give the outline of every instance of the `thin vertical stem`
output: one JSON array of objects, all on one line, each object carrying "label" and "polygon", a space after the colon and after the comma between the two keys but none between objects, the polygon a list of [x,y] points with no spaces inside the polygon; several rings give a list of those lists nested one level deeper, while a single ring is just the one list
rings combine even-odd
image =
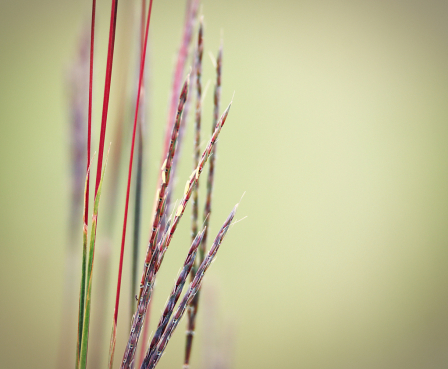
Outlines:
[{"label": "thin vertical stem", "polygon": [[104,92],[103,105],[101,127],[98,155],[97,174],[96,179],[95,192],[95,196],[96,196],[101,178],[101,172],[103,157],[105,136],[106,134],[106,128],[108,109],[110,93],[110,89],[112,73],[113,57],[114,53],[115,37],[117,14],[118,0],[112,0],[111,13],[110,26],[109,37],[108,52],[106,69],[105,88]]},{"label": "thin vertical stem", "polygon": [[138,114],[140,103],[141,91],[144,71],[148,34],[153,0],[150,0],[148,11],[146,26],[144,48],[140,66],[139,83],[137,93],[137,99],[135,111],[133,132],[129,165],[127,186],[125,208],[121,245],[119,266],[116,296],[113,322],[113,326],[109,357],[109,367],[112,368],[114,352],[115,351],[116,333],[121,286],[125,242],[126,234],[130,190],[132,173],[132,169],[136,131],[138,118]]},{"label": "thin vertical stem", "polygon": [[[137,288],[137,269],[139,245],[140,219],[141,213],[141,203],[143,159],[143,136],[142,138],[143,131],[142,127],[143,121],[143,108],[141,108],[139,114],[138,134],[137,157],[136,179],[135,194],[134,217],[133,242],[132,272],[131,279],[130,308],[131,314],[134,309],[135,303],[134,295]],[[145,0],[142,0],[141,5],[141,25],[140,29],[141,49],[141,58],[144,50],[146,4]],[[141,89],[138,93],[144,96],[144,87],[145,81],[143,76],[143,79]],[[140,101],[140,105],[143,105],[141,97]]]}]

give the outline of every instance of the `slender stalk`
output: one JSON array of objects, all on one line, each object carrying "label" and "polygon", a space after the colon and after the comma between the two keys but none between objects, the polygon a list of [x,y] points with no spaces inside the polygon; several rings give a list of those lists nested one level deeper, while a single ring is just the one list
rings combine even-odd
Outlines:
[{"label": "slender stalk", "polygon": [[88,342],[90,321],[91,299],[93,268],[97,225],[99,204],[102,185],[107,164],[107,158],[103,169],[102,174],[95,199],[92,220],[90,240],[89,257],[87,264],[86,282],[87,286],[84,307],[84,315],[80,354],[78,369],[85,369],[87,364],[87,360]]},{"label": "slender stalk", "polygon": [[156,349],[154,349],[150,357],[146,366],[142,366],[142,369],[153,369],[159,361],[172,335],[183,315],[188,305],[200,289],[204,275],[214,258],[230,226],[236,212],[238,205],[237,203],[220,230],[207,256],[201,264],[194,279],[193,280],[178,307],[174,316],[165,330],[158,344]]},{"label": "slender stalk", "polygon": [[115,37],[117,14],[118,0],[112,0],[110,26],[109,39],[107,60],[104,95],[103,101],[103,105],[101,127],[98,155],[97,174],[96,178],[95,193],[95,198],[98,191],[99,184],[101,177],[101,171],[103,158],[104,144],[106,132],[106,128],[108,109],[110,93],[110,89],[112,73],[113,57],[114,53]]},{"label": "slender stalk", "polygon": [[[194,168],[198,167],[200,155],[200,139],[202,100],[201,71],[202,72],[203,39],[203,19],[201,18],[198,35],[198,42],[196,56],[196,90],[197,94],[196,99],[195,131],[194,152]],[[195,319],[197,312],[197,296],[191,302],[188,311],[188,324],[186,340],[186,344],[184,362],[184,366],[188,367],[189,363],[193,337],[195,326]],[[196,236],[198,229],[198,194],[199,180],[193,191],[192,216],[192,238]],[[190,276],[192,281],[196,273],[198,263],[194,264]]]},{"label": "slender stalk", "polygon": [[[137,288],[137,266],[138,260],[139,242],[141,207],[142,179],[143,163],[143,136],[142,138],[143,131],[142,127],[143,121],[143,106],[140,110],[139,118],[138,131],[137,156],[136,181],[135,192],[134,217],[133,242],[131,286],[130,300],[131,314],[134,309],[135,303],[135,299],[134,295]],[[145,0],[142,0],[140,36],[141,40],[141,58],[144,51],[145,25],[145,12],[146,7]],[[143,77],[142,85],[139,93],[144,97],[144,86],[145,78]],[[144,99],[140,98],[140,105],[143,105],[142,100]]]},{"label": "slender stalk", "polygon": [[143,146],[142,131],[143,130],[139,129],[139,133],[137,149],[137,159],[136,178],[135,195],[134,218],[133,241],[132,275],[131,278],[131,308],[135,308],[135,291],[137,291],[137,268],[139,248],[139,239],[141,216],[142,181],[143,163]]},{"label": "slender stalk", "polygon": [[153,0],[150,0],[148,11],[146,26],[144,48],[140,66],[139,83],[137,93],[137,98],[134,121],[133,132],[129,165],[128,177],[126,194],[125,211],[124,215],[122,236],[119,265],[117,287],[115,306],[113,321],[112,337],[111,338],[109,358],[109,367],[112,369],[116,338],[116,331],[118,316],[119,304],[121,287],[122,273],[124,254],[124,250],[126,234],[130,190],[132,173],[132,169],[136,132],[140,102],[142,84],[144,71],[148,34]]},{"label": "slender stalk", "polygon": [[179,298],[187,278],[195,261],[197,250],[202,240],[203,235],[203,231],[198,233],[193,241],[181,271],[174,287],[165,306],[165,308],[160,319],[155,333],[146,354],[145,359],[142,364],[144,368],[148,363],[153,351],[156,347],[168,323],[177,302]]}]

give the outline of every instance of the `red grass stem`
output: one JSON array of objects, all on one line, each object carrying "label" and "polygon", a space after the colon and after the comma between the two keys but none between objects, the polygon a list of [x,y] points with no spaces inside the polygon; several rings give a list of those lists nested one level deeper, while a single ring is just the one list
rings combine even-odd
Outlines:
[{"label": "red grass stem", "polygon": [[128,208],[132,173],[132,169],[136,132],[140,102],[141,92],[144,71],[148,34],[153,0],[150,0],[146,24],[144,48],[141,60],[140,68],[139,83],[137,93],[137,98],[134,121],[129,167],[128,176],[126,196],[125,209],[122,236],[120,256],[118,276],[116,296],[114,315],[113,328],[111,342],[110,363],[110,367],[112,367],[115,347],[116,335],[116,331],[118,315],[121,286],[125,242],[127,223]]},{"label": "red grass stem", "polygon": [[109,101],[112,72],[113,57],[114,53],[115,37],[117,14],[118,0],[112,0],[110,25],[109,38],[106,72],[106,73],[104,94],[101,127],[99,147],[98,154],[98,159],[96,180],[95,191],[95,196],[96,196],[101,178],[101,172],[103,157],[107,118]]}]

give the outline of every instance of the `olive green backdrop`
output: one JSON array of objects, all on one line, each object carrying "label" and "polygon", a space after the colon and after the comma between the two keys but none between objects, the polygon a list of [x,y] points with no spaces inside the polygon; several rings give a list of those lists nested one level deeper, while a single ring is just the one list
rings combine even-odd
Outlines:
[{"label": "olive green backdrop", "polygon": [[[204,298],[191,368],[201,368],[210,352],[222,352],[234,368],[314,368],[318,369],[399,368],[447,368],[448,362],[448,3],[440,1],[303,1],[203,1],[205,22],[204,83],[211,78],[204,116],[204,141],[210,130],[213,69],[208,53],[216,54],[222,33],[224,41],[223,106],[229,102],[235,90],[234,103],[219,141],[211,234],[215,234],[235,203],[245,194],[236,217],[249,216],[230,231],[204,283]],[[70,194],[69,120],[66,78],[84,27],[89,23],[90,1],[45,0],[37,1],[0,1],[0,359],[2,368],[56,368],[61,345],[69,345],[64,367],[74,368],[76,312],[62,335],[64,278],[69,267],[66,263]],[[147,148],[145,158],[144,207],[141,249],[147,240],[173,66],[183,24],[184,2],[154,0],[150,37]],[[126,69],[126,56],[135,49],[135,1],[119,2],[115,69],[112,83],[111,128],[117,113],[126,70],[131,79],[136,74],[132,57]],[[153,320],[158,316],[188,248],[189,216],[187,212],[169,250],[155,293]],[[97,149],[110,6],[109,1],[98,0],[97,22],[93,151]],[[93,343],[89,355],[100,355],[96,365],[105,368],[119,253],[119,236],[111,244],[110,290],[104,291],[109,302],[93,319],[106,318],[105,340]],[[129,264],[126,263],[115,364],[119,365],[129,324]],[[185,321],[181,323],[159,365],[163,368],[182,368]],[[192,133],[188,131],[175,198],[179,198],[191,168]],[[120,234],[125,193],[123,167],[117,195],[118,208],[113,229],[116,237]],[[100,205],[98,243],[104,239],[108,197]],[[81,218],[77,256],[67,262],[78,272],[79,265]],[[100,281],[101,259],[98,255],[94,278]],[[123,165],[129,154],[129,134],[124,147]],[[112,128],[108,129],[107,142],[113,141]],[[94,284],[93,308],[99,288]],[[73,284],[77,287],[79,276],[75,273]],[[129,241],[125,258],[130,261]],[[76,311],[76,293],[71,297]]]}]

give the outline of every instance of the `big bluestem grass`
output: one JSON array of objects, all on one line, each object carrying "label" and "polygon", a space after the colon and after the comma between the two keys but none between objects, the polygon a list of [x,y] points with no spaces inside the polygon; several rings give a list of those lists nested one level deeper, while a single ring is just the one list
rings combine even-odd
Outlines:
[{"label": "big bluestem grass", "polygon": [[[184,363],[179,364],[189,367],[193,336],[199,301],[199,292],[204,275],[214,258],[234,218],[237,206],[232,211],[220,229],[208,254],[206,254],[206,241],[211,210],[211,202],[214,174],[216,142],[229,113],[231,102],[219,118],[222,54],[222,46],[216,61],[216,82],[214,98],[214,113],[212,121],[212,134],[201,154],[200,145],[201,114],[203,98],[201,81],[203,45],[203,24],[202,17],[198,28],[197,45],[193,54],[190,74],[184,77],[199,6],[199,0],[187,0],[184,29],[175,69],[162,155],[162,164],[160,169],[146,254],[143,260],[138,260],[138,247],[142,207],[148,206],[143,201],[142,175],[144,155],[143,144],[143,111],[145,107],[145,85],[144,81],[148,38],[153,0],[146,1],[142,0],[140,8],[141,13],[138,81],[136,85],[135,103],[126,186],[120,253],[114,311],[112,322],[108,366],[113,367],[118,331],[118,317],[124,266],[129,264],[132,268],[130,306],[133,311],[130,328],[125,322],[120,329],[121,334],[128,331],[128,337],[120,368],[155,368],[180,320],[188,307],[187,337]],[[106,168],[107,158],[103,166],[104,148],[110,95],[111,91],[116,26],[118,14],[118,0],[112,0],[104,93],[103,98],[92,220],[89,243],[89,195],[92,127],[94,56],[96,1],[92,0],[90,35],[87,118],[86,123],[86,168],[82,230],[82,253],[78,321],[78,337],[75,356],[77,369],[87,369],[92,299],[92,284],[94,273],[94,262],[101,194],[104,180],[107,180]],[[192,243],[154,334],[148,342],[149,315],[151,300],[157,276],[179,223],[192,196]],[[182,196],[174,209],[170,208],[182,140],[186,129],[189,106],[195,97],[194,170],[186,182]],[[132,180],[135,176],[135,191],[132,260],[125,262],[125,248]],[[210,165],[207,181],[206,199],[203,216],[204,228],[199,232],[199,182],[201,174],[208,160]],[[175,311],[175,307],[190,274],[190,283]],[[139,262],[143,266],[139,284],[137,288],[137,270]],[[136,354],[142,329],[143,337],[140,356]],[[137,162],[134,166],[134,151],[137,143]],[[118,160],[112,160],[113,165],[117,165]]]}]

